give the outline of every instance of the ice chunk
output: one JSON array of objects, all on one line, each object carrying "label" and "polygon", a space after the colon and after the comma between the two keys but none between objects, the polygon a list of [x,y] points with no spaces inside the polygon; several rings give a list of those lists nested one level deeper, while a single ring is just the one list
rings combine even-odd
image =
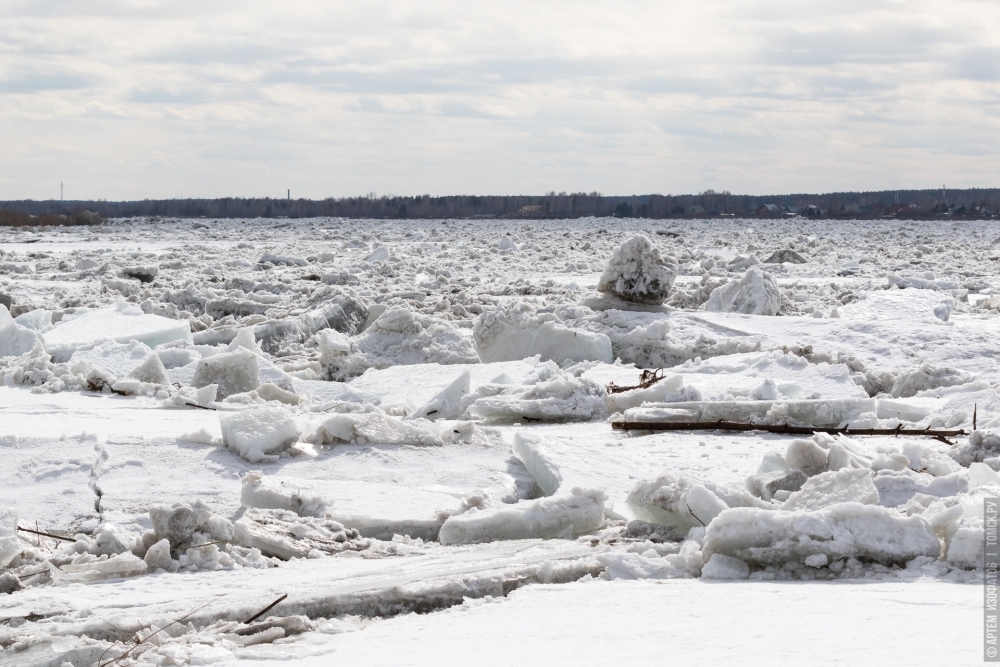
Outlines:
[{"label": "ice chunk", "polygon": [[443,439],[438,431],[425,428],[411,421],[404,421],[381,412],[351,413],[333,415],[320,425],[317,434],[323,444],[378,444],[439,446],[443,444]]},{"label": "ice chunk", "polygon": [[886,508],[858,503],[843,503],[812,512],[794,512],[748,508],[732,508],[721,513],[707,528],[704,547],[705,557],[718,553],[737,558],[756,566],[781,566],[789,562],[804,563],[807,558],[816,554],[825,554],[830,561],[847,558],[890,564],[901,564],[918,557],[937,557],[942,546],[921,517],[903,517]]},{"label": "ice chunk", "polygon": [[480,362],[470,337],[451,322],[416,313],[400,306],[393,306],[385,311],[362,333],[351,340],[351,354],[332,357],[328,354],[320,359],[326,379],[345,380],[359,375],[369,368],[387,368],[391,366],[432,363],[447,364],[470,364]]},{"label": "ice chunk", "polygon": [[252,391],[260,386],[260,368],[257,355],[245,349],[240,349],[234,352],[223,353],[204,358],[198,361],[192,381],[193,386],[200,388],[213,384],[218,386],[217,394],[218,398],[222,399],[234,394]]},{"label": "ice chunk", "polygon": [[147,549],[146,553],[143,559],[149,569],[170,569],[173,563],[171,556],[171,551],[170,542],[164,538],[155,543]]},{"label": "ice chunk", "polygon": [[443,493],[390,484],[373,483],[353,480],[331,480],[265,477],[255,470],[244,477],[241,494],[241,503],[246,507],[289,510],[303,516],[326,517],[358,531],[362,536],[375,539],[388,540],[397,534],[434,541],[445,520],[461,503],[456,497]]},{"label": "ice chunk", "polygon": [[468,418],[497,422],[518,422],[526,420],[557,421],[591,420],[607,414],[606,393],[604,387],[589,379],[575,376],[560,369],[550,360],[540,371],[542,378],[532,385],[486,385],[469,394],[465,400],[468,407],[464,415]]},{"label": "ice chunk", "polygon": [[507,236],[503,236],[499,242],[498,249],[502,251],[515,251],[518,249],[516,244]]},{"label": "ice chunk", "polygon": [[141,559],[131,553],[122,553],[103,560],[94,560],[78,563],[71,563],[63,565],[59,568],[58,573],[50,571],[57,581],[75,582],[90,581],[115,576],[128,576],[140,574],[147,570],[147,564]]},{"label": "ice chunk", "polygon": [[380,261],[385,261],[389,259],[389,253],[386,247],[383,246],[376,249],[366,257],[364,261],[368,263],[374,263]]},{"label": "ice chunk", "polygon": [[798,253],[790,249],[783,249],[773,252],[768,258],[764,260],[764,263],[769,264],[791,263],[796,264],[801,264],[806,263],[806,260]]},{"label": "ice chunk", "polygon": [[639,482],[628,496],[626,503],[637,519],[660,525],[687,529],[699,526],[706,526],[718,515],[727,508],[727,504],[710,490],[688,478],[669,473],[665,473],[650,481]]},{"label": "ice chunk", "polygon": [[955,496],[970,489],[969,475],[962,473],[954,473],[936,478],[910,471],[899,472],[884,470],[878,472],[874,478],[874,485],[878,492],[879,498],[878,503],[885,507],[901,507],[917,494],[925,496],[942,497]]},{"label": "ice chunk", "polygon": [[36,309],[18,315],[14,320],[17,324],[24,327],[41,333],[51,329],[53,325],[52,320],[52,312],[44,309]]},{"label": "ice chunk", "polygon": [[0,575],[0,595],[11,594],[23,588],[23,587],[18,576],[10,572],[6,572]]},{"label": "ice chunk", "polygon": [[593,360],[608,363],[613,361],[611,342],[607,335],[567,327],[558,316],[552,313],[537,313],[531,305],[518,302],[505,307],[486,311],[476,320],[473,330],[476,350],[483,363],[519,360],[538,355],[543,361],[552,360],[556,362]]},{"label": "ice chunk", "polygon": [[294,419],[281,408],[265,407],[256,407],[220,416],[220,422],[224,445],[249,461],[253,462],[262,461],[269,455],[276,454],[298,440],[301,430]]},{"label": "ice chunk", "polygon": [[706,310],[714,312],[731,312],[747,314],[772,316],[777,314],[780,304],[780,291],[776,282],[769,274],[757,268],[750,268],[739,281],[727,283],[713,290],[706,304]]},{"label": "ice chunk", "polygon": [[894,398],[902,398],[914,396],[920,392],[941,387],[946,387],[964,384],[971,382],[975,379],[974,375],[961,370],[924,363],[918,368],[903,372],[896,376],[891,393]]},{"label": "ice chunk", "polygon": [[967,467],[976,462],[982,462],[986,459],[1000,456],[1000,435],[977,429],[970,434],[967,443],[953,448],[946,454],[962,466]]},{"label": "ice chunk", "polygon": [[873,472],[869,469],[847,469],[839,471],[821,473],[807,480],[802,488],[791,495],[782,506],[783,511],[811,511],[821,509],[841,502],[854,502],[873,505],[879,503],[879,492],[873,483]]},{"label": "ice chunk", "polygon": [[725,421],[836,427],[857,421],[862,414],[875,412],[877,400],[868,398],[859,399],[812,399],[765,401],[696,401],[646,405],[625,411],[625,421],[665,421],[706,422]]},{"label": "ice chunk", "polygon": [[260,264],[269,263],[275,265],[286,265],[303,267],[308,265],[308,261],[300,257],[277,254],[272,252],[264,252],[258,262]]},{"label": "ice chunk", "polygon": [[824,471],[828,463],[828,451],[817,444],[814,438],[794,440],[789,444],[785,455],[785,459],[791,469],[801,470],[807,475],[812,476]]},{"label": "ice chunk", "polygon": [[538,437],[520,432],[516,432],[513,441],[513,452],[524,465],[544,494],[549,496],[557,494],[564,480],[557,464],[553,461],[551,456],[542,440]]},{"label": "ice chunk", "polygon": [[462,400],[470,391],[471,371],[465,370],[458,377],[438,394],[408,417],[410,419],[423,418],[432,421],[439,419],[456,419],[460,417],[463,411]]},{"label": "ice chunk", "polygon": [[6,306],[0,303],[0,358],[13,356],[18,357],[30,352],[42,339],[36,331],[18,324],[11,316]]},{"label": "ice chunk", "polygon": [[443,544],[465,544],[497,541],[501,540],[569,538],[598,529],[603,524],[605,493],[600,490],[584,490],[577,488],[568,495],[550,497],[479,509],[472,509],[462,514],[450,516],[441,527],[439,541]]},{"label": "ice chunk", "polygon": [[122,268],[121,272],[123,276],[135,279],[143,283],[152,283],[158,272],[158,268],[150,265],[136,265]]},{"label": "ice chunk", "polygon": [[143,362],[130,373],[130,377],[139,381],[152,384],[169,384],[169,378],[165,368],[160,358],[156,353],[150,352]]},{"label": "ice chunk", "polygon": [[614,250],[598,283],[597,290],[631,302],[655,305],[662,304],[669,294],[678,272],[678,265],[674,257],[662,256],[658,250],[645,235],[637,235],[623,243]]},{"label": "ice chunk", "polygon": [[744,580],[749,578],[750,573],[750,569],[748,564],[740,559],[731,557],[720,553],[714,553],[704,565],[702,571],[702,577],[707,579],[726,580]]},{"label": "ice chunk", "polygon": [[66,361],[75,350],[88,348],[107,340],[124,343],[134,340],[152,347],[178,340],[191,341],[190,325],[187,320],[175,320],[155,315],[147,315],[136,305],[124,301],[113,307],[92,310],[65,317],[49,331],[43,334],[44,345],[56,361]]},{"label": "ice chunk", "polygon": [[358,551],[368,548],[370,541],[361,537],[358,531],[333,520],[324,518],[302,517],[292,511],[249,508],[234,525],[234,541],[244,547],[259,549],[263,554],[284,559],[309,557],[313,552],[333,554],[345,551]]},{"label": "ice chunk", "polygon": [[803,471],[796,469],[794,470],[774,470],[755,474],[746,479],[746,488],[751,494],[764,500],[771,500],[777,491],[787,491],[792,492],[797,491],[801,488],[808,478]]},{"label": "ice chunk", "polygon": [[17,528],[19,516],[16,509],[7,507],[0,507],[0,568],[7,567],[13,559],[21,553],[22,549],[21,543],[17,534]]},{"label": "ice chunk", "polygon": [[682,577],[686,576],[687,572],[675,566],[669,559],[653,556],[649,557],[635,553],[625,552],[608,552],[595,555],[595,559],[604,564],[607,568],[605,576],[609,580],[666,579]]}]

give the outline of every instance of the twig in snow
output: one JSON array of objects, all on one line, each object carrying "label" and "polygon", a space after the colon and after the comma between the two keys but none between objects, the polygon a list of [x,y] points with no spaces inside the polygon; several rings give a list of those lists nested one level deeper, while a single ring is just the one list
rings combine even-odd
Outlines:
[{"label": "twig in snow", "polygon": [[62,536],[55,535],[48,533],[36,530],[29,529],[18,526],[16,530],[24,532],[41,536],[43,536],[62,541],[72,542],[75,539]]},{"label": "twig in snow", "polygon": [[209,406],[205,406],[195,403],[185,402],[184,405],[195,408],[200,409],[206,410],[210,410],[214,411],[218,409]]},{"label": "twig in snow", "polygon": [[612,382],[607,385],[606,390],[608,394],[612,394],[621,393],[637,389],[644,389],[652,386],[664,378],[664,369],[660,368],[655,370],[643,370],[640,379],[639,384],[634,386],[620,386]]},{"label": "twig in snow", "polygon": [[102,662],[104,656],[114,645],[108,647],[98,660],[98,667],[106,667],[113,664],[118,664],[140,646],[148,641],[150,638],[172,626],[182,622],[215,600],[210,600],[189,612],[182,617],[173,621],[142,639],[137,641],[133,638],[134,645],[118,657],[106,662]]},{"label": "twig in snow", "polygon": [[243,622],[243,624],[248,624],[256,620],[261,617],[267,612],[274,608],[278,604],[288,597],[288,594],[283,594],[283,595],[271,603],[259,612],[255,614]]}]

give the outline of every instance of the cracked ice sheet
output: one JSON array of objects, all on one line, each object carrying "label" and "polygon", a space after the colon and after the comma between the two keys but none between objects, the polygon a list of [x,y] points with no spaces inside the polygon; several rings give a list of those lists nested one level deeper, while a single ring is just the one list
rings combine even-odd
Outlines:
[{"label": "cracked ice sheet", "polygon": [[[107,516],[121,522],[129,522],[136,515],[145,514],[150,504],[202,500],[218,512],[231,517],[240,510],[241,476],[250,470],[261,470],[269,478],[320,482],[326,487],[336,489],[338,480],[383,485],[370,487],[382,503],[387,485],[447,494],[455,498],[463,498],[477,491],[486,491],[493,497],[502,498],[515,492],[515,480],[509,470],[512,455],[508,444],[497,438],[488,441],[436,447],[388,445],[355,446],[347,445],[319,448],[317,455],[283,458],[274,463],[249,463],[233,452],[221,447],[160,439],[143,441],[111,437],[103,446],[106,458],[101,465],[98,484],[103,495],[101,505]],[[32,505],[21,500],[18,505],[24,517]],[[410,518],[421,519],[431,518],[420,513]]]},{"label": "cracked ice sheet", "polygon": [[[522,588],[493,603],[474,601],[433,614],[400,616],[335,636],[310,633],[271,647],[266,659],[252,662],[222,661],[219,666],[253,665],[263,667],[325,667],[330,664],[373,664],[454,667],[524,664],[567,665],[616,664],[637,666],[670,664],[796,667],[811,665],[939,667],[982,664],[981,587],[929,581],[819,584],[813,583],[706,583],[699,580],[676,579],[661,581],[585,581],[557,586],[539,585]],[[766,619],[765,628],[747,619]],[[929,632],[914,632],[914,628],[934,628]]]},{"label": "cracked ice sheet", "polygon": [[[444,548],[432,543],[416,549],[414,555],[367,560],[351,552],[319,559],[293,559],[276,568],[209,571],[154,574],[102,583],[69,583],[61,586],[33,587],[0,599],[0,621],[33,613],[48,617],[28,627],[33,635],[78,634],[87,626],[94,627],[105,621],[116,623],[160,623],[186,614],[205,602],[211,603],[190,619],[199,624],[221,618],[245,618],[286,592],[289,600],[275,608],[275,615],[292,615],[353,594],[376,591],[392,594],[398,587],[499,569],[560,560],[583,559],[602,550],[563,540],[523,540]],[[381,611],[373,606],[370,616]]]},{"label": "cracked ice sheet", "polygon": [[640,480],[653,478],[665,471],[743,489],[746,476],[756,472],[765,453],[772,450],[784,451],[789,440],[775,435],[750,433],[690,432],[670,432],[631,436],[621,431],[608,431],[606,423],[542,425],[509,429],[510,440],[518,432],[543,438],[542,446],[548,453],[548,457],[559,469],[563,480],[561,493],[575,486],[604,488],[609,496],[608,505],[627,518],[633,518],[625,504],[626,496]]}]

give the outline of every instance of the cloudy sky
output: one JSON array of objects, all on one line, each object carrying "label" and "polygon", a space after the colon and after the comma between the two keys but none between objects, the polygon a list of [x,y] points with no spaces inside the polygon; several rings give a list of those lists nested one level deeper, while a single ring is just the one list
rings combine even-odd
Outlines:
[{"label": "cloudy sky", "polygon": [[1000,186],[1000,3],[996,0],[830,0],[402,1],[62,0],[3,0],[0,14],[0,199],[56,198],[64,180],[67,199],[256,196],[328,197],[366,194],[539,194],[549,191],[598,191],[609,194],[698,192],[710,188],[752,194],[937,187]]}]

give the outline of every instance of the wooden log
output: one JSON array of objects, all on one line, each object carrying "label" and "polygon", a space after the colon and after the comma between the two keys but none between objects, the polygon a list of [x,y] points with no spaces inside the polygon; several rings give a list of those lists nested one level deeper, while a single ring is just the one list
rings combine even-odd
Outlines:
[{"label": "wooden log", "polygon": [[614,430],[665,431],[701,431],[714,430],[737,431],[762,431],[779,434],[810,435],[817,433],[840,434],[854,436],[923,436],[937,439],[969,434],[963,429],[942,430],[938,429],[908,429],[901,426],[892,429],[880,428],[864,428],[805,426],[794,426],[783,424],[774,425],[734,422],[721,420],[713,422],[696,422],[666,421],[656,422],[634,421],[616,421],[611,423]]}]

